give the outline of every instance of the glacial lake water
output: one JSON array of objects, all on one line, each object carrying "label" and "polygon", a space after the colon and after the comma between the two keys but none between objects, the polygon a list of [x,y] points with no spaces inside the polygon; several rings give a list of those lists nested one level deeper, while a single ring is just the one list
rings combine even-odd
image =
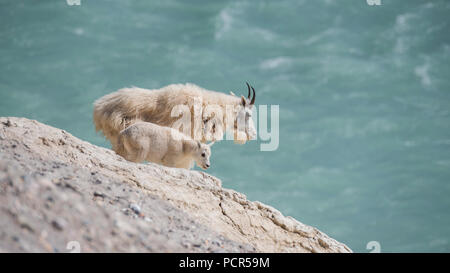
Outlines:
[{"label": "glacial lake water", "polygon": [[381,0],[381,5],[368,5],[366,0],[304,0],[216,1],[200,0],[130,1],[79,0],[81,5],[69,6],[65,0],[52,1],[2,0],[0,6],[0,116],[17,116],[31,118],[65,130],[82,139],[109,148],[104,138],[95,132],[92,122],[92,104],[97,98],[126,86],[135,86],[152,89],[175,83],[191,82],[211,90],[246,94],[245,81],[251,83],[257,91],[257,104],[279,105],[279,148],[271,152],[260,152],[261,140],[239,145],[224,141],[214,145],[210,173],[220,178],[224,186],[246,194],[249,199],[264,202],[346,244],[356,252],[370,252],[366,248],[367,242],[378,241],[382,252],[449,252],[450,245],[450,2],[443,0]]}]

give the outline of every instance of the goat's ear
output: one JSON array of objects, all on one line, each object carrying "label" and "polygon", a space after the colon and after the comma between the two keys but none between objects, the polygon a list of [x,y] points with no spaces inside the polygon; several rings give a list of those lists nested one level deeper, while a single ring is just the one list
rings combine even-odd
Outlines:
[{"label": "goat's ear", "polygon": [[207,145],[210,147],[216,142],[214,141],[210,143]]},{"label": "goat's ear", "polygon": [[197,140],[197,144],[198,148],[201,148],[201,142]]},{"label": "goat's ear", "polygon": [[245,100],[244,96],[241,96],[241,102],[242,106],[244,106],[245,107],[247,103],[246,98]]},{"label": "goat's ear", "polygon": [[230,95],[235,96],[237,96],[231,91],[230,90]]}]

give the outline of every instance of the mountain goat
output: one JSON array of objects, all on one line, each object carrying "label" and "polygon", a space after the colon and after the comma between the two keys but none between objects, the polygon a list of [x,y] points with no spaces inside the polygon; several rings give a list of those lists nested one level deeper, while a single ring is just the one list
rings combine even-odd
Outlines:
[{"label": "mountain goat", "polygon": [[210,157],[211,153],[210,146],[214,143],[206,144],[196,141],[176,130],[168,127],[159,126],[155,124],[146,122],[137,122],[123,130],[119,133],[118,144],[118,154],[130,161],[137,162],[147,161],[152,162],[166,166],[171,167],[190,169],[194,166],[194,161],[201,169],[206,169],[210,167]]},{"label": "mountain goat", "polygon": [[[248,92],[247,98],[206,90],[196,85],[189,84],[174,84],[155,90],[142,89],[137,87],[125,88],[104,96],[94,102],[93,118],[96,130],[102,132],[107,139],[111,142],[113,150],[119,151],[117,140],[120,131],[139,121],[143,121],[177,129],[194,139],[205,143],[209,140],[213,141],[222,139],[225,131],[233,132],[233,139],[238,143],[244,143],[248,140],[256,139],[256,130],[252,118],[252,110],[255,100],[255,90],[247,82]],[[179,115],[183,114],[184,120],[180,123]],[[251,89],[254,97],[250,97]]]}]

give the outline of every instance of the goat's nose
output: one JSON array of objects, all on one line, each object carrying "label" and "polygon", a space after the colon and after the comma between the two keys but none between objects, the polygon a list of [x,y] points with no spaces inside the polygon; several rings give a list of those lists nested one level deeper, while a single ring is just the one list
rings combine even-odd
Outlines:
[{"label": "goat's nose", "polygon": [[206,164],[206,167],[209,168],[210,166],[210,164]]}]

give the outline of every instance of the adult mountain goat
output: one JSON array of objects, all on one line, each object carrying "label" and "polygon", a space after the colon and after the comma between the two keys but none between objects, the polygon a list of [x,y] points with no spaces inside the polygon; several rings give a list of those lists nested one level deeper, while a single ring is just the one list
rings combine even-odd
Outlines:
[{"label": "adult mountain goat", "polygon": [[169,128],[146,122],[137,122],[123,130],[119,133],[118,144],[119,149],[117,153],[126,159],[133,162],[141,162],[145,160],[166,166],[180,168],[191,169],[195,163],[204,170],[210,167],[210,157],[211,153],[210,146],[214,143],[206,144],[194,140],[175,129]]},{"label": "adult mountain goat", "polygon": [[162,126],[174,128],[184,133],[194,139],[202,142],[219,140],[223,138],[224,132],[232,132],[235,142],[244,143],[248,140],[256,139],[256,130],[252,118],[252,110],[255,100],[255,90],[247,82],[248,94],[247,98],[206,90],[196,85],[187,83],[188,84],[173,84],[159,89],[151,90],[134,87],[130,88],[125,88],[104,96],[97,100],[94,104],[93,120],[97,131],[101,131],[107,139],[111,142],[113,150],[118,151],[118,136],[120,131],[139,121],[149,122]]}]

